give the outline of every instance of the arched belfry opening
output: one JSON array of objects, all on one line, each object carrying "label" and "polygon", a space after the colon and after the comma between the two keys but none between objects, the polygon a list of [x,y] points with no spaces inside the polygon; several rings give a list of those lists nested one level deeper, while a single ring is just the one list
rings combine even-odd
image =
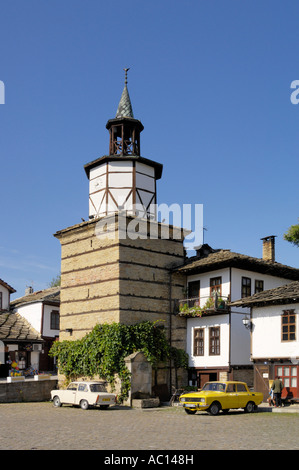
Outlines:
[{"label": "arched belfry opening", "polygon": [[108,121],[106,127],[109,131],[110,136],[109,145],[109,155],[127,156],[132,155],[140,156],[140,134],[144,128],[141,122],[134,118],[132,106],[127,85],[127,73],[129,69],[125,69],[125,83],[121,98],[118,107],[115,118]]}]

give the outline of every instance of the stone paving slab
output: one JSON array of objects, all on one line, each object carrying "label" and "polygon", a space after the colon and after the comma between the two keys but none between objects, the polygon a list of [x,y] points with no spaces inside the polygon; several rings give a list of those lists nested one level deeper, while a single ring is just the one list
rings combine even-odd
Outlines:
[{"label": "stone paving slab", "polygon": [[266,404],[262,404],[258,406],[259,411],[277,413],[299,413],[299,405],[297,404],[293,404],[285,406],[279,407],[271,407]]},{"label": "stone paving slab", "polygon": [[0,404],[0,450],[113,450],[160,451],[181,449],[190,451],[210,450],[299,450],[299,413],[283,413],[283,407],[279,413],[265,411],[261,408],[256,413],[248,414],[238,410],[213,417],[202,411],[194,415],[187,415],[182,407],[164,407],[148,409],[133,409],[126,407],[117,406],[107,410],[92,409],[84,410],[70,406],[55,407],[49,402],[41,403],[18,403]]}]

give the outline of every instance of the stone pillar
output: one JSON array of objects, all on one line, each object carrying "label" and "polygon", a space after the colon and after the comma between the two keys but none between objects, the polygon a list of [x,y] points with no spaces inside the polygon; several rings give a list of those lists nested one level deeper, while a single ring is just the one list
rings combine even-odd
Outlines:
[{"label": "stone pillar", "polygon": [[159,399],[151,399],[152,391],[152,367],[144,355],[141,351],[132,354],[128,356],[125,360],[126,366],[131,373],[131,388],[128,399],[125,403],[126,405],[140,407],[151,407],[159,405]]}]

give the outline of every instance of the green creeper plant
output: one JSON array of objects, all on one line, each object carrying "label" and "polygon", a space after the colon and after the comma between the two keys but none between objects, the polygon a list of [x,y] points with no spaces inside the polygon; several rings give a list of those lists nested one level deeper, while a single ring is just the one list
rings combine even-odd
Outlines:
[{"label": "green creeper plant", "polygon": [[164,327],[156,322],[145,321],[134,325],[126,325],[118,323],[96,325],[91,332],[81,339],[73,341],[54,342],[49,354],[57,357],[59,370],[65,375],[67,380],[73,380],[77,377],[82,376],[92,377],[97,375],[109,382],[113,388],[115,384],[115,375],[117,374],[121,381],[121,392],[118,398],[121,403],[127,397],[130,389],[130,373],[125,364],[125,357],[137,351],[142,351],[155,370],[160,362],[164,362],[172,358],[176,367],[187,367],[186,352],[171,348],[166,337]]}]

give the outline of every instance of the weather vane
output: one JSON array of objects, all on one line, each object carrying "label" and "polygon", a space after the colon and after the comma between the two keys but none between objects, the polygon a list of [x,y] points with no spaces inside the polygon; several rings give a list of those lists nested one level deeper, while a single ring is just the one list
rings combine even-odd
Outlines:
[{"label": "weather vane", "polygon": [[125,72],[125,86],[127,83],[127,72],[131,69],[129,68],[125,68],[123,69]]}]

